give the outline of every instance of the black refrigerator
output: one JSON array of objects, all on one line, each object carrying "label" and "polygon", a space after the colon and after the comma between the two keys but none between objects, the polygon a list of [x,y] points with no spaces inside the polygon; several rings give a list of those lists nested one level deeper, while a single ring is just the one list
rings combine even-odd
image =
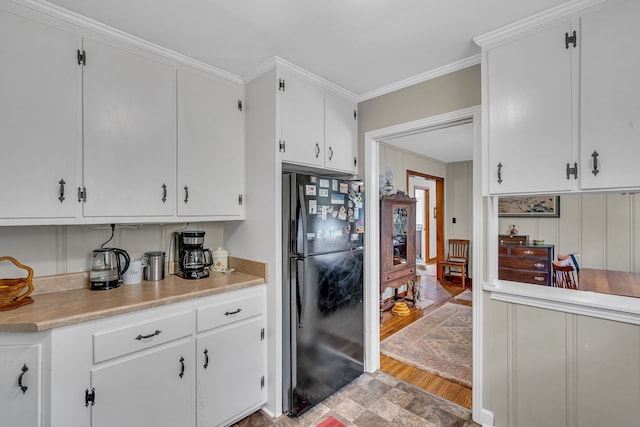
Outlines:
[{"label": "black refrigerator", "polygon": [[363,265],[364,211],[364,189],[361,181],[350,181],[327,177],[288,173],[283,176],[283,411],[292,417],[300,415],[356,378],[364,371]]}]

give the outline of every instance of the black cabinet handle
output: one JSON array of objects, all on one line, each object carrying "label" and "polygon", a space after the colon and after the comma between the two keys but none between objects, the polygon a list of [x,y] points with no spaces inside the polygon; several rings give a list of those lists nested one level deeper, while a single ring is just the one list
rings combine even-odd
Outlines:
[{"label": "black cabinet handle", "polygon": [[207,369],[209,362],[208,349],[205,349],[204,352],[205,358],[205,362],[203,366],[205,370]]},{"label": "black cabinet handle", "polygon": [[498,178],[497,180],[498,184],[501,184],[503,180],[502,179],[501,174],[501,170],[503,166],[500,161],[497,166],[497,174]]},{"label": "black cabinet handle", "polygon": [[332,160],[333,154],[334,154],[333,151],[332,147],[330,145],[329,150],[329,160]]},{"label": "black cabinet handle", "polygon": [[593,168],[592,172],[596,177],[599,172],[598,165],[598,158],[599,154],[594,149],[594,151],[591,155],[591,156],[593,159]]},{"label": "black cabinet handle", "polygon": [[181,369],[179,375],[180,378],[183,378],[185,369],[184,360],[185,360],[184,357],[181,357],[179,360],[179,361],[181,365]]},{"label": "black cabinet handle", "polygon": [[65,200],[64,193],[64,186],[66,183],[63,178],[59,182],[60,187],[59,190],[59,195],[58,199],[61,203]]},{"label": "black cabinet handle", "polygon": [[188,203],[189,195],[189,191],[188,186],[186,186],[184,187],[185,193],[185,197],[184,202],[185,204]]},{"label": "black cabinet handle", "polygon": [[146,335],[137,335],[139,336],[135,337],[135,340],[140,340],[144,339],[151,338],[160,334],[163,331],[157,330],[156,329],[153,333]]},{"label": "black cabinet handle", "polygon": [[226,313],[225,311],[225,316],[227,316],[237,314],[241,312],[241,310],[239,307],[238,309],[232,312],[227,311]]},{"label": "black cabinet handle", "polygon": [[21,370],[21,373],[18,380],[18,385],[24,395],[28,389],[28,386],[23,385],[22,380],[23,382],[23,378],[26,372],[29,370],[26,364],[24,364]]},{"label": "black cabinet handle", "polygon": [[318,143],[316,141],[315,146],[316,150],[315,151],[315,157],[318,158],[320,153],[320,148]]},{"label": "black cabinet handle", "polygon": [[167,188],[166,184],[164,184],[162,185],[163,193],[162,202],[165,203],[167,199]]}]

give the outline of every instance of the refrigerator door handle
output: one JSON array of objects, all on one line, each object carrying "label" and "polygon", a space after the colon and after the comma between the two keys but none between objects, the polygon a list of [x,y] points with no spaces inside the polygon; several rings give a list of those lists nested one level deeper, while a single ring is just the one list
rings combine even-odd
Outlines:
[{"label": "refrigerator door handle", "polygon": [[302,243],[302,255],[306,257],[308,254],[307,233],[308,229],[307,220],[307,212],[305,204],[304,191],[304,186],[300,185],[298,188],[298,204],[300,208],[298,212],[299,217],[298,219],[302,226],[302,237],[301,235]]},{"label": "refrigerator door handle", "polygon": [[304,328],[304,321],[306,301],[305,280],[306,269],[307,259],[305,258],[303,259],[297,259],[296,262],[297,266],[296,270],[296,293],[297,311],[298,319],[297,324],[298,328]]}]

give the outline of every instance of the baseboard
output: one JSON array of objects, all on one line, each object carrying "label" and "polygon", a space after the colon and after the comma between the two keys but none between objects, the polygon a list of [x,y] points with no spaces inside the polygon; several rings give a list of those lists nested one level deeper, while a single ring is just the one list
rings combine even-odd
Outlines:
[{"label": "baseboard", "polygon": [[480,419],[474,419],[474,421],[480,424],[484,427],[493,427],[495,426],[494,421],[494,416],[493,412],[490,411],[483,408],[480,411]]}]

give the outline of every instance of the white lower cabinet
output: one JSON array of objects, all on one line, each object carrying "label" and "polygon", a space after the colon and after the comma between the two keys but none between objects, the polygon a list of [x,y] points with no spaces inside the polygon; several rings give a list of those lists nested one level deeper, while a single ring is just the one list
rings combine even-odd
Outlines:
[{"label": "white lower cabinet", "polygon": [[0,424],[13,427],[32,427],[41,425],[41,380],[40,376],[41,350],[40,345],[26,345],[8,346],[0,345]]},{"label": "white lower cabinet", "polygon": [[194,413],[195,403],[194,382],[195,376],[192,340],[189,339],[138,354],[94,368],[91,372],[91,389],[89,393],[90,406],[92,395],[95,400],[92,410],[91,427],[187,426],[194,425]]},{"label": "white lower cabinet", "polygon": [[261,407],[266,401],[266,335],[265,328],[266,286],[262,285],[164,306],[35,333],[0,333],[0,425],[15,427],[131,427],[148,426],[161,427],[228,426]]},{"label": "white lower cabinet", "polygon": [[199,427],[226,425],[239,415],[262,405],[265,395],[264,386],[265,376],[264,357],[260,357],[264,352],[264,321],[261,316],[229,326],[216,329],[197,338],[198,371],[197,382],[198,407],[197,418]]}]

